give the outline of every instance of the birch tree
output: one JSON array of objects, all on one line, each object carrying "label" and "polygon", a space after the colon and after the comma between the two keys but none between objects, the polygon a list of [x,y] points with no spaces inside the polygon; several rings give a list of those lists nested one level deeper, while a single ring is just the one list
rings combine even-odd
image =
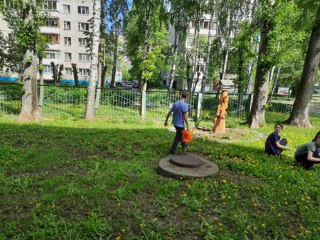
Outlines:
[{"label": "birch tree", "polygon": [[23,55],[22,66],[22,72],[23,91],[21,111],[18,117],[19,121],[34,120],[40,120],[40,113],[38,109],[37,88],[37,75],[38,69],[37,56],[37,45],[39,41],[39,31],[40,27],[44,22],[44,16],[40,13],[35,0],[13,0],[9,1],[5,0],[0,0],[0,10],[4,18],[12,32],[13,39],[11,40],[15,46],[15,49],[18,56]]},{"label": "birch tree", "polygon": [[107,11],[107,17],[109,21],[111,24],[111,31],[113,38],[113,62],[111,78],[111,87],[114,87],[115,83],[115,78],[117,69],[118,55],[118,47],[119,35],[121,34],[123,25],[123,21],[126,14],[128,10],[128,1],[126,0],[109,0],[107,3],[108,6]]},{"label": "birch tree", "polygon": [[88,89],[87,90],[87,96],[86,109],[85,116],[86,120],[92,120],[94,117],[94,108],[95,94],[96,84],[98,76],[98,52],[99,48],[100,32],[100,28],[101,20],[100,16],[101,12],[101,1],[99,0],[94,0],[93,5],[93,29],[92,42],[91,61],[90,72]]}]

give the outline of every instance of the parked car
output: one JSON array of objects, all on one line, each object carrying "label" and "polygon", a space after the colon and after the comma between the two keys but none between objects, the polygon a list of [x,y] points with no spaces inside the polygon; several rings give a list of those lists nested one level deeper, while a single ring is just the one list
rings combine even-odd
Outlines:
[{"label": "parked car", "polygon": [[129,89],[132,88],[132,84],[130,82],[124,81],[118,81],[120,82],[116,82],[115,85],[116,87],[121,88]]},{"label": "parked car", "polygon": [[116,82],[115,85],[117,87],[123,87],[124,88],[125,87],[125,83],[122,81],[118,82]]},{"label": "parked car", "polygon": [[134,88],[139,88],[139,81],[138,80],[134,80],[132,86]]}]

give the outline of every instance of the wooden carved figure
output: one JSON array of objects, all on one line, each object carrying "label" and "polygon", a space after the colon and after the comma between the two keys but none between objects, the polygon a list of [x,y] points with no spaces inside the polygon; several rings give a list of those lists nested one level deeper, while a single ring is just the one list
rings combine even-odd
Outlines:
[{"label": "wooden carved figure", "polygon": [[225,133],[226,130],[225,125],[226,117],[227,113],[226,111],[228,107],[229,98],[228,96],[228,92],[225,90],[223,90],[219,99],[219,103],[214,120],[214,125],[212,131],[215,133]]}]

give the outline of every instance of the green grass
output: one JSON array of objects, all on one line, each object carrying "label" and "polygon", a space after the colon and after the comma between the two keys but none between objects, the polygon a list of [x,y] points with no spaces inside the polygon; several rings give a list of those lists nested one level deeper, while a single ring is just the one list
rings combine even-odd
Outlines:
[{"label": "green grass", "polygon": [[[263,153],[264,139],[252,140],[254,133],[244,125],[227,119],[227,127],[238,128],[247,131],[244,138],[218,142],[211,141],[207,138],[195,138],[189,150],[204,153],[221,168],[218,175],[211,178],[187,180],[165,178],[156,173],[159,159],[166,156],[172,142],[174,134],[162,126],[163,122],[141,121],[132,118],[122,119],[105,118],[90,122],[74,119],[50,118],[38,123],[18,123],[13,116],[1,115],[0,120],[0,239],[116,239],[200,239],[320,239],[320,211],[319,182],[320,166],[315,166],[313,170],[307,171],[299,167],[293,159],[293,151],[286,152],[283,159],[268,156]],[[311,140],[320,127],[320,120],[312,117],[313,129],[304,129],[286,126],[280,136],[287,137],[290,148]],[[285,120],[287,116],[279,115],[267,115],[268,125],[258,131],[266,135],[272,132],[273,124],[277,121]]]}]

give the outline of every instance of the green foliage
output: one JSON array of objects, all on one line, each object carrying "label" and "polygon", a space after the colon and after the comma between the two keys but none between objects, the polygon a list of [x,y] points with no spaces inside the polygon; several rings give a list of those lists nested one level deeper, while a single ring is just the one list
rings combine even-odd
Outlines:
[{"label": "green foliage", "polygon": [[1,56],[5,61],[8,64],[14,65],[17,71],[21,71],[23,69],[22,62],[23,57],[27,50],[31,50],[36,53],[40,56],[44,57],[44,50],[46,46],[46,39],[40,36],[39,31],[40,27],[43,25],[46,16],[45,13],[41,12],[33,0],[24,1],[22,0],[13,0],[9,3],[3,0],[0,4],[0,10],[4,20],[8,23],[11,33],[10,37],[5,38],[5,43],[1,46],[8,50],[7,52],[0,52]]},{"label": "green foliage", "polygon": [[[126,53],[132,64],[131,74],[135,79],[139,79],[143,75],[147,81],[149,81],[155,78],[155,82],[159,80],[161,71],[166,68],[165,59],[166,61],[165,54],[167,51],[167,44],[168,16],[164,8],[163,2],[158,0],[150,1],[150,13],[149,26],[146,26],[146,21],[145,10],[147,6],[144,1],[134,1],[133,3],[132,10],[128,13],[125,24],[125,33],[127,44]],[[147,30],[149,34],[148,37],[149,37],[145,47],[145,33]],[[143,60],[146,55],[145,61]]]}]

